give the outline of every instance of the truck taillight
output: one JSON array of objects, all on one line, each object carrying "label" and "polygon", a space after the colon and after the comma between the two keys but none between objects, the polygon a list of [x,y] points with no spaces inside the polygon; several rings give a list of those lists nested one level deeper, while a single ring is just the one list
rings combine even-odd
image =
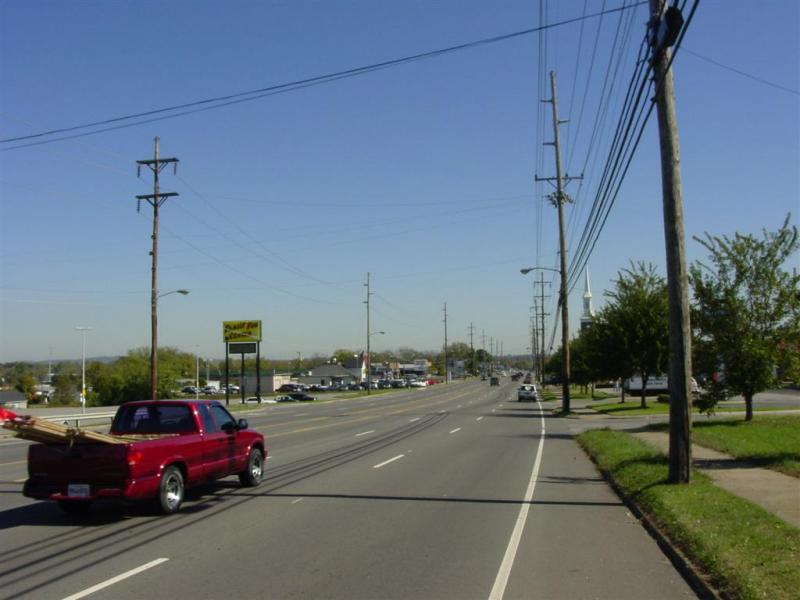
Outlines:
[{"label": "truck taillight", "polygon": [[128,465],[132,467],[136,465],[141,459],[143,455],[141,451],[135,450],[137,451],[130,452],[128,458]]}]

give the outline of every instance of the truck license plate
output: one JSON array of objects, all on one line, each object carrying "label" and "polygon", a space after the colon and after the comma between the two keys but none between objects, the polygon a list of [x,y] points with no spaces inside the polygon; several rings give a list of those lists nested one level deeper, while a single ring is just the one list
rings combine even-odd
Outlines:
[{"label": "truck license plate", "polygon": [[87,484],[69,484],[68,486],[67,495],[71,497],[89,497],[90,493],[90,486]]}]

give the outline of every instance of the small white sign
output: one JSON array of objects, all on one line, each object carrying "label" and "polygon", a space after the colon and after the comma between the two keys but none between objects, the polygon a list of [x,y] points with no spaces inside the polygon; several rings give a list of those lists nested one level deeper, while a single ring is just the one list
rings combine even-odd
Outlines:
[{"label": "small white sign", "polygon": [[76,497],[85,498],[90,496],[90,486],[87,484],[69,484],[68,486],[67,495],[70,497]]}]

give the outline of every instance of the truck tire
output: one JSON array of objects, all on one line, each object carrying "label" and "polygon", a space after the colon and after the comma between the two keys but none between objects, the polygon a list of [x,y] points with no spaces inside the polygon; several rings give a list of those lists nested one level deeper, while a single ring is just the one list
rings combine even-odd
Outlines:
[{"label": "truck tire", "polygon": [[159,488],[158,501],[160,510],[165,514],[171,514],[175,513],[179,510],[184,498],[184,483],[183,476],[179,468],[175,466],[169,466],[164,471],[162,475]]},{"label": "truck tire", "polygon": [[264,467],[264,459],[263,452],[258,448],[252,448],[248,458],[247,469],[239,473],[239,477],[240,481],[243,486],[252,487],[258,486],[262,480]]},{"label": "truck tire", "polygon": [[82,514],[88,512],[91,507],[91,500],[58,500],[58,506],[64,513],[71,514]]}]

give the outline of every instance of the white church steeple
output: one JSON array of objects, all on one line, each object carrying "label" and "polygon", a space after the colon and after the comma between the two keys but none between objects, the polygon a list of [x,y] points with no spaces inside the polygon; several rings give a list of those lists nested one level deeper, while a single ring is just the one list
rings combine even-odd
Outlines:
[{"label": "white church steeple", "polygon": [[587,266],[585,273],[585,291],[583,297],[583,313],[580,320],[581,325],[581,329],[586,328],[592,321],[595,315],[595,312],[592,303],[592,297],[589,278],[588,268]]}]

